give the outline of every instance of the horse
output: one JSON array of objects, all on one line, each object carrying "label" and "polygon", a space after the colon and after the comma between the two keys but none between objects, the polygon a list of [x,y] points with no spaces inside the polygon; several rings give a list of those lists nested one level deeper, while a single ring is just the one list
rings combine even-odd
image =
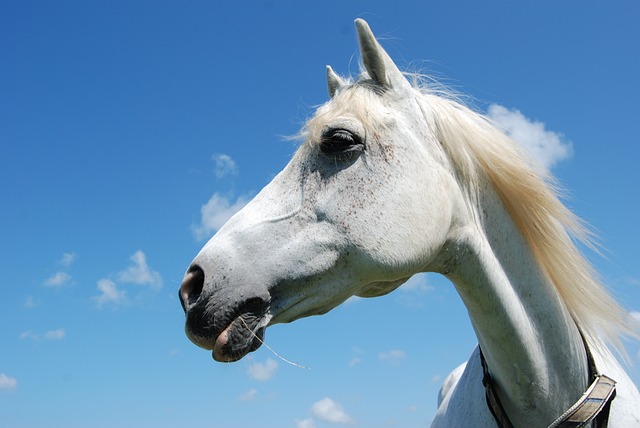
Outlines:
[{"label": "horse", "polygon": [[185,331],[192,343],[211,351],[216,362],[234,362],[262,346],[266,327],[326,313],[352,296],[373,297],[390,293],[418,272],[436,272],[450,279],[465,305],[479,344],[468,360],[447,377],[440,391],[432,427],[559,427],[609,423],[609,427],[640,426],[640,393],[612,352],[621,346],[621,338],[637,334],[629,315],[603,286],[576,243],[592,241],[588,227],[562,203],[559,187],[549,171],[539,166],[488,119],[455,99],[401,72],[362,19],[355,20],[363,68],[357,79],[342,78],[327,65],[328,102],[319,107],[300,132],[301,144],[285,168],[207,242],[190,265],[178,293],[186,316]]}]

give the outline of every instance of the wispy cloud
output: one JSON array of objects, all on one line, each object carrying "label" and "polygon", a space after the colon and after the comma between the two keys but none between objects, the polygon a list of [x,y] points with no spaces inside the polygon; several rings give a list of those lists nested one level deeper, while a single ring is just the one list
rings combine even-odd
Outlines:
[{"label": "wispy cloud", "polygon": [[316,428],[316,425],[313,419],[309,418],[308,419],[300,420],[296,420],[295,423],[296,428]]},{"label": "wispy cloud", "polygon": [[9,376],[4,373],[0,373],[0,390],[11,390],[16,388],[18,383],[16,379],[16,378]]},{"label": "wispy cloud", "polygon": [[545,124],[538,121],[533,121],[524,116],[520,111],[513,109],[509,109],[503,106],[496,104],[492,104],[488,110],[488,116],[504,130],[512,139],[520,144],[543,166],[548,169],[552,168],[556,163],[568,158],[572,155],[573,151],[571,142],[566,140],[562,134],[545,129]]},{"label": "wispy cloud", "polygon": [[107,304],[111,304],[118,305],[124,303],[126,300],[126,292],[123,290],[119,290],[115,282],[107,278],[103,278],[98,281],[97,286],[98,291],[99,290],[100,294],[91,298],[96,302],[99,308]]},{"label": "wispy cloud", "polygon": [[55,273],[46,279],[43,284],[44,286],[54,288],[60,288],[66,285],[71,284],[72,280],[72,276],[66,272],[60,271]]},{"label": "wispy cloud", "polygon": [[61,328],[57,328],[59,329],[51,330],[47,331],[43,334],[36,333],[31,330],[26,331],[20,334],[20,339],[28,339],[38,341],[42,339],[51,341],[55,341],[64,339],[66,335],[65,329]]},{"label": "wispy cloud", "polygon": [[78,255],[74,252],[69,252],[67,253],[63,253],[63,254],[62,258],[58,261],[58,264],[64,267],[70,267],[75,261]]},{"label": "wispy cloud", "polygon": [[442,375],[438,374],[433,376],[432,375],[431,382],[433,384],[439,384],[441,383],[443,379]]},{"label": "wispy cloud", "polygon": [[360,364],[363,360],[361,356],[363,353],[362,349],[357,348],[353,348],[352,350],[354,355],[351,359],[348,364],[349,367],[355,367],[355,366]]},{"label": "wispy cloud", "polygon": [[399,292],[395,294],[394,300],[406,308],[419,308],[423,307],[426,301],[431,295],[436,288],[430,284],[429,274],[425,273],[418,273],[410,278],[408,281],[398,288]]},{"label": "wispy cloud", "polygon": [[66,335],[66,333],[64,329],[60,328],[58,329],[45,332],[44,337],[45,339],[50,340],[59,340],[63,339]]},{"label": "wispy cloud", "polygon": [[234,201],[218,193],[214,193],[206,204],[201,207],[201,217],[200,224],[192,226],[192,231],[195,239],[202,240],[211,236],[225,224],[232,216],[243,208],[250,200],[245,197],[239,197]]},{"label": "wispy cloud", "polygon": [[237,398],[241,401],[251,401],[255,399],[257,397],[258,393],[257,389],[250,389],[250,390],[244,393]]},{"label": "wispy cloud", "polygon": [[148,263],[144,252],[138,249],[130,258],[130,265],[123,270],[114,275],[110,275],[101,279],[97,283],[98,295],[92,297],[98,307],[108,305],[120,305],[127,302],[127,292],[123,289],[123,285],[131,284],[145,286],[152,291],[156,291],[162,288],[163,282],[160,273],[151,268]]},{"label": "wispy cloud", "polygon": [[24,304],[25,307],[29,309],[32,309],[38,306],[40,302],[39,301],[36,297],[30,295],[26,297]]},{"label": "wispy cloud", "polygon": [[39,337],[32,332],[34,331],[29,330],[20,334],[20,339],[30,339],[37,340],[38,338]]},{"label": "wispy cloud", "polygon": [[640,286],[640,279],[632,277],[627,277],[625,280],[625,282],[629,285],[636,286]]},{"label": "wispy cloud", "polygon": [[386,352],[382,352],[378,355],[380,360],[387,361],[392,364],[395,365],[401,364],[399,363],[406,358],[406,354],[404,351],[395,349],[397,350],[391,350]]},{"label": "wispy cloud", "polygon": [[76,253],[72,252],[63,253],[62,257],[57,261],[57,265],[65,268],[56,272],[44,280],[43,285],[47,287],[54,288],[61,288],[65,286],[73,284],[73,280],[72,276],[68,272],[68,270],[75,261],[77,257]]},{"label": "wispy cloud", "polygon": [[226,176],[238,174],[238,168],[235,162],[229,155],[223,154],[213,154],[212,159],[215,165],[214,172],[217,178],[222,178]]},{"label": "wispy cloud", "polygon": [[[244,196],[234,197],[232,193],[227,195],[218,192],[214,192],[207,202],[200,209],[200,219],[199,223],[191,225],[191,230],[194,237],[198,240],[204,240],[209,238],[223,226],[232,216],[243,208],[248,203],[251,198]],[[236,163],[228,154],[217,153],[212,156],[214,164],[214,173],[218,179],[230,176],[237,176],[239,171]]]},{"label": "wispy cloud", "polygon": [[639,332],[640,330],[640,312],[634,311],[631,312],[629,312],[630,320],[630,321],[635,327]]},{"label": "wispy cloud", "polygon": [[434,290],[433,286],[429,284],[428,279],[428,274],[424,273],[419,273],[414,275],[398,289],[402,291],[425,292],[429,292]]},{"label": "wispy cloud", "polygon": [[311,410],[312,416],[318,420],[334,424],[338,424],[349,425],[354,424],[355,420],[345,412],[342,405],[328,397],[326,397],[313,404]]},{"label": "wispy cloud", "polygon": [[278,367],[278,363],[273,359],[269,358],[264,363],[254,362],[248,368],[248,373],[251,378],[258,381],[265,381],[269,380],[274,376],[276,371]]},{"label": "wispy cloud", "polygon": [[147,285],[155,289],[161,288],[163,283],[161,276],[158,272],[150,268],[146,260],[146,256],[143,251],[137,250],[130,258],[132,264],[118,274],[118,280],[123,283],[129,283],[141,285]]},{"label": "wispy cloud", "polygon": [[362,362],[362,358],[357,356],[355,356],[349,361],[348,366],[350,367],[354,367]]}]

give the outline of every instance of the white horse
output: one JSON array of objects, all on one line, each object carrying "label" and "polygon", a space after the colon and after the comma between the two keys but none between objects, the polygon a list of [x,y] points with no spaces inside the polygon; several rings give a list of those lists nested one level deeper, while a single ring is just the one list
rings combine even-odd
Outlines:
[{"label": "white horse", "polygon": [[432,426],[471,427],[515,426],[520,427],[577,426],[571,419],[588,424],[602,406],[598,421],[608,418],[609,427],[640,427],[640,394],[604,343],[619,344],[620,335],[636,334],[627,315],[598,282],[591,267],[576,248],[572,237],[588,241],[589,236],[582,224],[560,201],[551,176],[530,162],[520,149],[485,118],[458,103],[409,82],[383,50],[364,21],[355,20],[365,70],[356,81],[344,81],[327,66],[330,101],[318,109],[301,133],[304,140],[288,165],[247,206],[227,222],[194,259],[180,288],[180,298],[186,314],[186,334],[195,344],[212,351],[215,361],[234,362],[260,346],[266,326],[325,313],[352,296],[372,297],[388,294],[418,272],[439,272],[451,280],[467,308],[479,345],[468,361],[449,376],[440,391],[438,410]]}]

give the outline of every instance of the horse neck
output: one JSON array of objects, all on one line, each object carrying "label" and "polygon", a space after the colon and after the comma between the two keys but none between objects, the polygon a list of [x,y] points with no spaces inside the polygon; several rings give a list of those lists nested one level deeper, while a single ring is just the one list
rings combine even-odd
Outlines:
[{"label": "horse neck", "polygon": [[455,239],[456,269],[446,274],[454,283],[466,306],[500,399],[505,409],[515,426],[530,426],[531,421],[551,422],[579,399],[587,386],[587,359],[580,332],[554,287],[543,271],[494,190],[488,185],[483,189],[481,206],[477,206],[471,216],[475,220],[460,228]]}]

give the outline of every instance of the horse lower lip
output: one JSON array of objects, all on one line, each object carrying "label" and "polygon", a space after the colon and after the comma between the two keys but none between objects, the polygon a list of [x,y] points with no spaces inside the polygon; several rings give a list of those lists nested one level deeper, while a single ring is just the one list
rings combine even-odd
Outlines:
[{"label": "horse lower lip", "polygon": [[[238,326],[235,321],[230,324],[220,333],[213,343],[208,349],[212,349],[212,356],[215,361],[220,362],[234,362],[239,360],[247,354],[258,349],[262,343],[261,337],[264,329],[260,329],[257,333],[252,332],[251,328],[239,317],[240,321],[244,324],[244,328],[237,330]],[[243,330],[248,331],[251,337],[247,338],[242,337]]]},{"label": "horse lower lip", "polygon": [[223,349],[228,342],[229,334],[229,330],[230,326],[223,330],[217,338],[214,344],[213,348],[212,353],[214,360],[221,362],[227,362],[231,361],[228,356],[225,356]]}]

